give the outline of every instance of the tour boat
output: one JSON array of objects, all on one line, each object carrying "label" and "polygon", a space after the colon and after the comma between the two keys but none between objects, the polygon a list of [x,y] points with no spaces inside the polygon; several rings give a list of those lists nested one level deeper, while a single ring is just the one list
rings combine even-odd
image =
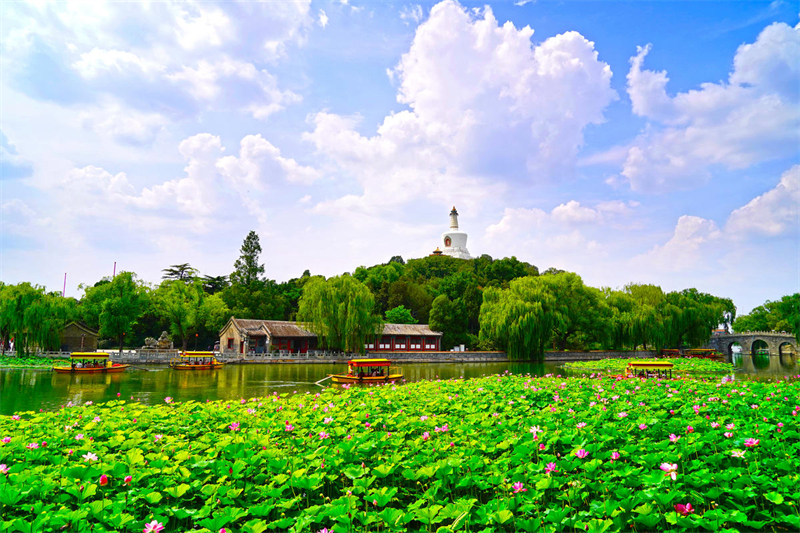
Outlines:
[{"label": "tour boat", "polygon": [[95,352],[73,352],[70,356],[70,366],[54,366],[53,370],[58,373],[90,374],[95,373],[117,373],[122,372],[130,366],[125,364],[112,363],[109,353]]},{"label": "tour boat", "polygon": [[171,360],[169,366],[174,369],[179,370],[205,370],[222,368],[225,363],[217,361],[214,356],[214,352],[204,351],[190,351],[181,353],[179,358],[175,358]]},{"label": "tour boat", "polygon": [[663,374],[663,377],[672,377],[672,370],[674,366],[671,362],[660,360],[635,360],[629,362],[625,373],[629,376],[633,376],[640,375],[645,377],[654,373],[659,377]]},{"label": "tour boat", "polygon": [[334,383],[345,383],[349,384],[358,383],[383,383],[397,381],[403,378],[402,370],[398,367],[392,367],[390,361],[386,359],[356,359],[348,361],[348,370],[347,374],[335,374],[329,375]]}]

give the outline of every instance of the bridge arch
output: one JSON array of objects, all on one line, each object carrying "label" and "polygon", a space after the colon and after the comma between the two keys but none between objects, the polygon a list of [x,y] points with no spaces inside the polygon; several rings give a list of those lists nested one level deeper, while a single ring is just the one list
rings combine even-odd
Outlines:
[{"label": "bridge arch", "polygon": [[779,344],[778,349],[778,353],[781,365],[792,367],[796,363],[797,359],[797,354],[796,347],[792,343],[788,341],[784,341]]}]

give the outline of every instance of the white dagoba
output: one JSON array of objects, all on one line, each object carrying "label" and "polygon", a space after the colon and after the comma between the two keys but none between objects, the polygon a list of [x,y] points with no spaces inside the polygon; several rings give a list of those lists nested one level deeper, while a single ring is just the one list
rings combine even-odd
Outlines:
[{"label": "white dagoba", "polygon": [[458,217],[458,212],[454,206],[450,214],[450,230],[442,234],[444,247],[442,251],[443,255],[447,255],[453,257],[461,259],[471,259],[467,246],[467,234],[463,232],[459,232]]}]

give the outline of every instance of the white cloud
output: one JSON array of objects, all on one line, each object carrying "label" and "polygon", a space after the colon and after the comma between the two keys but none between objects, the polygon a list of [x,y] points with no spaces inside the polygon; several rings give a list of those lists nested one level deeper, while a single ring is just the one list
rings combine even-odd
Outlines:
[{"label": "white cloud", "polygon": [[638,50],[628,75],[628,91],[635,113],[662,124],[650,123],[629,148],[621,173],[634,190],[653,192],[688,188],[708,180],[713,168],[719,166],[730,169],[742,169],[759,162],[798,154],[797,132],[800,127],[800,112],[797,80],[800,76],[800,30],[781,23],[775,23],[763,30],[754,44],[741,45],[737,51],[728,83],[703,83],[699,89],[668,96],[666,91],[667,73],[642,70],[644,59],[650,49],[649,45]]},{"label": "white cloud", "polygon": [[111,73],[128,73],[132,71],[147,76],[161,72],[165,69],[165,64],[143,59],[133,53],[119,50],[108,50],[95,47],[91,51],[81,54],[79,60],[72,65],[81,75],[87,78],[93,78]]},{"label": "white cloud", "polygon": [[87,110],[81,113],[80,118],[82,124],[102,136],[108,137],[122,144],[140,146],[152,143],[159,132],[168,124],[168,119],[157,113],[145,113],[130,109],[123,108],[119,103],[109,102],[103,106]]},{"label": "white cloud", "polygon": [[715,222],[700,217],[685,215],[679,218],[671,239],[664,244],[656,246],[638,259],[656,270],[677,271],[691,269],[696,270],[705,267],[711,267],[712,263],[703,259],[715,256],[708,247],[704,252],[701,248],[722,239],[722,233]]},{"label": "white cloud", "polygon": [[232,37],[234,30],[232,22],[220,8],[206,9],[199,4],[191,6],[195,8],[191,14],[188,10],[182,10],[177,18],[177,24],[175,31],[178,41],[184,49],[191,50],[199,47],[212,46],[219,46]]},{"label": "white cloud", "polygon": [[[386,116],[373,137],[366,137],[357,132],[358,117],[346,117],[324,112],[311,118],[314,129],[304,136],[343,172],[357,180],[362,195],[349,194],[317,206],[321,210],[361,209],[368,212],[397,207],[415,198],[479,208],[485,203],[481,198],[496,197],[508,186],[505,182],[547,180],[570,174],[583,140],[583,129],[589,124],[603,121],[603,109],[617,96],[610,87],[611,69],[598,59],[593,44],[574,31],[554,36],[535,46],[531,44],[532,28],[517,29],[510,21],[500,26],[490,8],[474,13],[449,0],[433,6],[428,19],[417,27],[413,42],[392,73],[399,83],[398,100],[411,109]],[[490,177],[496,184],[487,186]]]},{"label": "white cloud", "polygon": [[318,24],[323,28],[324,28],[328,25],[329,19],[324,10],[320,9],[319,12]]},{"label": "white cloud", "polygon": [[800,187],[800,165],[795,165],[783,174],[779,183],[776,187],[757,197],[744,206],[732,212],[725,226],[725,231],[733,238],[741,239],[753,235],[776,236],[790,232],[796,234],[800,233]]},{"label": "white cloud", "polygon": [[408,6],[404,6],[400,13],[400,17],[407,25],[412,21],[417,24],[421,22],[424,16],[422,8],[419,4]]}]

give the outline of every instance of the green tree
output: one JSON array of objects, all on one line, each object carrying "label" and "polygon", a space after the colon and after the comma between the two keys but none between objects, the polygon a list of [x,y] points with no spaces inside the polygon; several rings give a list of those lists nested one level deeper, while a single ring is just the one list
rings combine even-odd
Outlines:
[{"label": "green tree", "polygon": [[163,274],[162,279],[167,280],[177,280],[187,282],[191,281],[196,277],[198,272],[195,268],[191,267],[189,263],[185,263],[183,264],[171,265],[170,267],[162,270]]},{"label": "green tree", "polygon": [[404,305],[400,305],[385,312],[386,323],[395,324],[415,324],[419,321],[413,317],[410,310],[406,309]]},{"label": "green tree", "polygon": [[180,280],[165,280],[153,294],[152,300],[159,314],[168,322],[171,334],[180,339],[183,351],[187,349],[189,337],[197,331],[198,323],[202,321],[200,310],[206,296],[202,288],[202,281],[196,280],[192,283],[186,283]]},{"label": "green tree", "polygon": [[106,283],[98,283],[94,287],[85,289],[85,294],[80,303],[81,310],[84,317],[84,321],[91,326],[99,325],[99,335],[103,337],[117,339],[121,353],[126,335],[130,335],[133,328],[148,306],[149,294],[146,286],[136,280],[135,274],[128,272],[121,272]]},{"label": "green tree", "polygon": [[791,295],[787,295],[776,301],[767,301],[762,305],[755,308],[748,314],[737,317],[733,323],[733,326],[737,332],[754,331],[784,331],[793,333],[800,342],[800,293],[795,293]]},{"label": "green tree", "polygon": [[376,311],[375,300],[368,288],[352,276],[346,274],[328,279],[313,278],[306,284],[299,302],[298,318],[312,331],[317,334],[321,344],[329,348],[351,352],[364,353],[364,343],[366,339],[380,334],[382,330],[382,321]]},{"label": "green tree", "polygon": [[604,301],[601,291],[595,288],[586,286],[578,275],[570,272],[562,272],[540,277],[540,283],[545,291],[551,294],[558,303],[561,320],[554,327],[552,333],[553,344],[559,351],[567,348],[584,349],[587,344],[600,341],[605,333],[611,313]]},{"label": "green tree", "polygon": [[454,346],[462,344],[468,344],[469,340],[467,330],[467,314],[463,303],[460,299],[452,300],[443,294],[437,297],[433,302],[430,314],[429,326],[434,331],[438,331],[442,332],[441,346],[443,350],[448,350]]},{"label": "green tree", "polygon": [[212,276],[206,275],[202,277],[202,285],[205,292],[212,295],[220,292],[229,286],[230,284],[227,276]]},{"label": "green tree", "polygon": [[247,287],[250,287],[262,281],[262,278],[265,271],[263,264],[259,264],[259,257],[262,251],[258,236],[255,231],[250,231],[244,241],[240,250],[241,256],[236,261],[234,265],[235,270],[230,276],[231,283]]},{"label": "green tree", "polygon": [[564,310],[546,284],[541,281],[546,277],[527,276],[512,281],[507,289],[491,287],[484,290],[480,316],[480,339],[503,349],[507,352],[509,359],[543,361],[545,348],[554,331],[565,326]]}]

